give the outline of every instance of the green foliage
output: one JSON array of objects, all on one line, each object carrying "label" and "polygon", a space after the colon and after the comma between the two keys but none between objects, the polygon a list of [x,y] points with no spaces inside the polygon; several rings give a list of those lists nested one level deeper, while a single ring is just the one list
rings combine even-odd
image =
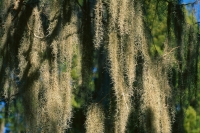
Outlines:
[{"label": "green foliage", "polygon": [[[17,99],[17,101],[15,98],[11,104],[9,110],[9,112],[5,112],[7,111],[5,107],[3,108],[2,109],[0,114],[1,118],[0,119],[0,123],[3,124],[3,128],[5,126],[4,124],[10,125],[6,127],[8,128],[12,131],[25,131],[25,126],[23,113],[24,111],[21,99]],[[8,119],[5,119],[5,114],[8,113]],[[1,126],[0,130],[2,128]]]},{"label": "green foliage", "polygon": [[83,5],[83,1],[85,0],[78,0],[78,2],[82,5]]},{"label": "green foliage", "polygon": [[187,133],[196,133],[200,132],[200,126],[199,128],[200,120],[200,115],[197,115],[197,113],[193,107],[189,106],[185,111],[185,114],[184,127]]},{"label": "green foliage", "polygon": [[145,1],[145,14],[146,12],[145,20],[148,28],[151,33],[150,34],[151,41],[150,42],[150,54],[153,56],[151,57],[162,56],[164,48],[164,43],[166,42],[167,36],[167,24],[166,26],[167,20],[167,7],[168,3],[164,1],[150,0],[152,1]]}]

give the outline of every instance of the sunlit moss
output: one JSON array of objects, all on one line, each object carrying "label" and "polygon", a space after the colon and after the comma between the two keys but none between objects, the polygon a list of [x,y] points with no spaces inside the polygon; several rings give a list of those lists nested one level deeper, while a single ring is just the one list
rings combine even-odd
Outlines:
[{"label": "sunlit moss", "polygon": [[104,120],[105,118],[104,113],[102,109],[99,105],[95,104],[93,104],[89,106],[88,109],[86,116],[87,115],[86,119],[87,118],[85,123],[86,127],[86,133],[104,133]]}]

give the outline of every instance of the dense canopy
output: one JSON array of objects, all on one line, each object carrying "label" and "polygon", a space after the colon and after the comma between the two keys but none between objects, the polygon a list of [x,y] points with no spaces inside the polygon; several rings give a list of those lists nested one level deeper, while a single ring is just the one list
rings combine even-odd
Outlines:
[{"label": "dense canopy", "polygon": [[199,23],[195,16],[194,4],[198,4],[199,0],[193,1],[189,3],[184,3],[180,0],[0,0],[0,104],[0,123],[1,125],[0,132],[8,132],[8,130],[15,132],[42,133],[79,133],[83,132],[90,133],[130,133],[134,132],[139,133],[169,133],[200,132],[199,124],[200,126],[200,93],[199,52],[200,38]]}]

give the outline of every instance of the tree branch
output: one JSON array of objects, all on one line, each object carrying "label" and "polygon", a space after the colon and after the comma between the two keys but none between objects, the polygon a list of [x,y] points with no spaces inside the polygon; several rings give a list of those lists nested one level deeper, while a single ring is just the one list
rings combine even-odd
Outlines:
[{"label": "tree branch", "polygon": [[[184,4],[185,3],[179,4],[177,5],[184,6],[191,5],[198,4],[196,3],[200,1],[200,0],[196,0],[193,2],[186,3]],[[174,3],[172,1],[166,0],[167,3]]]},{"label": "tree branch", "polygon": [[4,101],[6,103],[10,100],[11,100],[17,96],[18,95],[20,94],[18,93],[12,95],[11,96],[6,98],[4,96],[0,96],[2,97],[0,100],[0,102]]},{"label": "tree branch", "polygon": [[85,11],[81,5],[80,4],[78,0],[75,0],[77,4],[81,9],[85,14]]},{"label": "tree branch", "polygon": [[200,0],[196,0],[193,2],[186,3],[184,4],[179,4],[182,6],[192,5],[197,4],[198,1],[199,3]]}]

